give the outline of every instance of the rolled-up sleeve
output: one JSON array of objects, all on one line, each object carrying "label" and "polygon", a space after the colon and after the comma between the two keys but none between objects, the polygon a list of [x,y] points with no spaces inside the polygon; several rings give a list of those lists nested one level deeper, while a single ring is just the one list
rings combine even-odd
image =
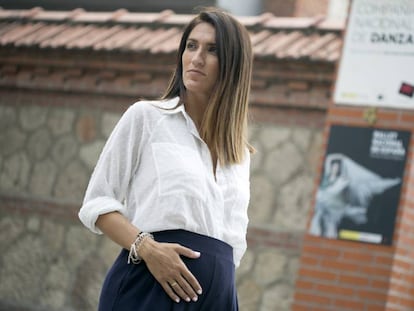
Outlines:
[{"label": "rolled-up sleeve", "polygon": [[130,219],[128,211],[124,203],[127,193],[130,181],[139,163],[139,157],[142,140],[144,125],[142,114],[139,108],[140,103],[136,103],[130,107],[123,115],[115,127],[107,141],[103,149],[90,179],[81,208],[78,215],[82,223],[93,232],[100,234],[103,233],[94,225],[100,215],[112,212],[117,211]]}]

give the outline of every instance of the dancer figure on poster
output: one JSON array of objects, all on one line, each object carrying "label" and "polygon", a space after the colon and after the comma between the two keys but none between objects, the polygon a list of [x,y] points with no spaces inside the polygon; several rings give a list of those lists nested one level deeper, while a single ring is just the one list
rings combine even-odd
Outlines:
[{"label": "dancer figure on poster", "polygon": [[357,163],[343,154],[336,153],[326,156],[324,174],[316,196],[316,203],[314,215],[311,222],[310,229],[310,234],[332,238],[337,238],[339,224],[346,217],[356,224],[363,224],[368,222],[367,213],[369,205],[374,196],[379,195],[401,182],[400,178],[384,178],[378,175]]}]

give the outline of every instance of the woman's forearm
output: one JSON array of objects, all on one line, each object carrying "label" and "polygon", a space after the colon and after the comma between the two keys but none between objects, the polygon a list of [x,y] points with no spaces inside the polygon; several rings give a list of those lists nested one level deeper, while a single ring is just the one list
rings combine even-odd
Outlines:
[{"label": "woman's forearm", "polygon": [[122,247],[129,250],[130,246],[134,241],[140,231],[138,228],[131,224],[129,220],[119,212],[111,212],[109,213],[100,215],[96,222],[96,226],[107,236],[116,243]]}]

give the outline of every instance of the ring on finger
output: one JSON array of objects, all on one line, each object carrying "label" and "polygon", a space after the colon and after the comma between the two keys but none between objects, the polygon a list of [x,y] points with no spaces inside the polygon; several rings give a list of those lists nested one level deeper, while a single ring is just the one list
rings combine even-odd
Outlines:
[{"label": "ring on finger", "polygon": [[170,283],[170,286],[173,287],[177,285],[177,282],[173,281],[175,282]]}]

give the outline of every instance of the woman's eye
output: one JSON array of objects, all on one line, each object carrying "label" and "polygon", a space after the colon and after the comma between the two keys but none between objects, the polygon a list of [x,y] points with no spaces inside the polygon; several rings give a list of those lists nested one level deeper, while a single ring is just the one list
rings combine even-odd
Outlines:
[{"label": "woman's eye", "polygon": [[188,50],[189,49],[192,50],[196,48],[196,44],[192,42],[188,42],[186,46]]},{"label": "woman's eye", "polygon": [[217,52],[217,47],[215,46],[210,46],[208,49],[209,52],[212,53],[216,54]]}]

